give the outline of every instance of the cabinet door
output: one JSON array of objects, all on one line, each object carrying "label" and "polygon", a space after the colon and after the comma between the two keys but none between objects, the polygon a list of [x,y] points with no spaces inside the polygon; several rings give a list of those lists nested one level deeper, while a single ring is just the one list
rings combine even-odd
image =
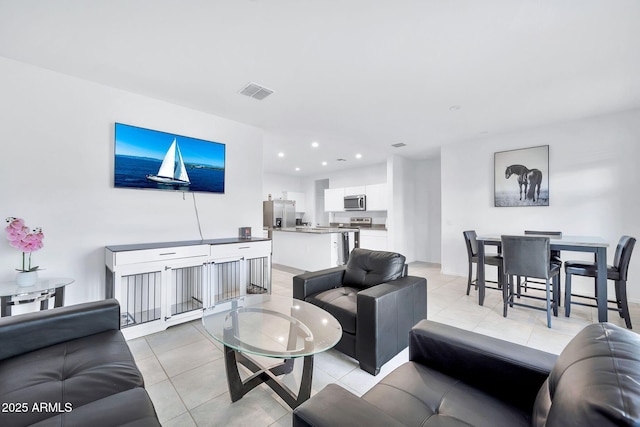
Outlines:
[{"label": "cabinet door", "polygon": [[163,266],[158,263],[150,263],[146,264],[130,265],[119,269],[113,273],[113,296],[120,302],[121,312],[120,324],[123,329],[128,327],[139,326],[155,322],[161,322],[163,318],[163,293],[165,276]]},{"label": "cabinet door", "polygon": [[202,310],[203,306],[204,297],[203,293],[206,280],[206,271],[205,266],[207,262],[207,258],[199,258],[190,260],[170,263],[165,267],[166,283],[165,289],[166,311],[167,315],[166,320],[172,317],[182,315],[191,312]]},{"label": "cabinet door", "polygon": [[387,183],[381,183],[383,184],[366,185],[367,207],[367,211],[384,211],[388,210]]},{"label": "cabinet door", "polygon": [[361,195],[365,194],[366,190],[366,186],[357,186],[353,187],[348,187],[344,188],[344,195],[347,196],[357,195]]},{"label": "cabinet door", "polygon": [[360,235],[360,247],[366,249],[375,250],[386,251],[388,246],[387,239],[387,230],[361,230]]},{"label": "cabinet door", "polygon": [[344,211],[344,188],[330,188],[324,190],[325,194],[325,212],[335,212]]}]

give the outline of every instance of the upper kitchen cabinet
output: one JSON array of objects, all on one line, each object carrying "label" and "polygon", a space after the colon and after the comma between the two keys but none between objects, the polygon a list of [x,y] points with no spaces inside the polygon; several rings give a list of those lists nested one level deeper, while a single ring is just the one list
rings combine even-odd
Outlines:
[{"label": "upper kitchen cabinet", "polygon": [[367,197],[366,201],[366,205],[367,211],[384,211],[388,210],[388,202],[387,187],[388,189],[386,182],[381,184],[367,185],[364,193]]},{"label": "upper kitchen cabinet", "polygon": [[306,197],[305,193],[297,192],[285,191],[283,193],[285,200],[291,200],[295,201],[295,211],[298,212],[302,212],[302,213],[306,212],[306,205],[305,201]]},{"label": "upper kitchen cabinet", "polygon": [[325,212],[329,212],[344,211],[344,204],[345,188],[329,188],[324,190],[325,200]]},{"label": "upper kitchen cabinet", "polygon": [[366,191],[366,187],[364,186],[358,186],[354,187],[348,187],[344,188],[344,196],[363,195]]}]

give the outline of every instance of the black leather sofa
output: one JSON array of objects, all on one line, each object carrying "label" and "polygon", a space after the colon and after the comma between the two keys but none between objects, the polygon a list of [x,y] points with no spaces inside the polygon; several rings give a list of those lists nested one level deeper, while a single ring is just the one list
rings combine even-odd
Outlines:
[{"label": "black leather sofa", "polygon": [[420,320],[426,318],[427,304],[427,289],[426,279],[407,275],[406,257],[397,253],[356,248],[350,254],[347,265],[298,275],[293,278],[293,297],[317,305],[332,314],[341,324],[343,331],[342,337],[335,348],[345,354],[358,360],[361,368],[374,375],[378,374],[382,365],[391,359],[408,345],[409,330]]},{"label": "black leather sofa", "polygon": [[293,426],[366,426],[370,427],[419,426],[509,426],[547,426],[551,427],[586,426],[640,426],[640,335],[608,323],[589,325],[572,340],[559,356],[430,321],[422,321],[412,329],[410,340],[410,361],[396,369],[360,398],[332,383],[293,411]]},{"label": "black leather sofa", "polygon": [[112,299],[3,318],[0,319],[0,418],[0,426],[156,426],[160,425],[153,405],[143,386],[143,379],[120,329],[120,307],[116,300]]}]

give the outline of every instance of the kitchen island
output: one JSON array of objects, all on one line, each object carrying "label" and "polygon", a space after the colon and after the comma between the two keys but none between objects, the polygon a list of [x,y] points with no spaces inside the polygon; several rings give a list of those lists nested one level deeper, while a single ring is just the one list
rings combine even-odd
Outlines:
[{"label": "kitchen island", "polygon": [[308,271],[315,271],[345,264],[346,260],[344,256],[344,235],[348,236],[348,242],[347,255],[359,243],[359,229],[355,228],[329,227],[292,227],[290,228],[273,228],[272,233],[272,242],[273,246],[272,259],[273,263]]}]

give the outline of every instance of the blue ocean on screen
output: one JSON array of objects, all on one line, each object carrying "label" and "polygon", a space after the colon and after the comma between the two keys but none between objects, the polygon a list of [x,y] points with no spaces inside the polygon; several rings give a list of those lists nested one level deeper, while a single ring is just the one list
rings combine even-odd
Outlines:
[{"label": "blue ocean on screen", "polygon": [[115,187],[126,188],[141,188],[182,191],[211,192],[224,193],[224,169],[216,169],[200,165],[196,165],[185,163],[190,179],[190,185],[170,184],[165,184],[148,180],[146,175],[152,175],[157,173],[162,161],[161,159],[155,159],[122,155],[115,155],[115,170],[114,183]]}]

